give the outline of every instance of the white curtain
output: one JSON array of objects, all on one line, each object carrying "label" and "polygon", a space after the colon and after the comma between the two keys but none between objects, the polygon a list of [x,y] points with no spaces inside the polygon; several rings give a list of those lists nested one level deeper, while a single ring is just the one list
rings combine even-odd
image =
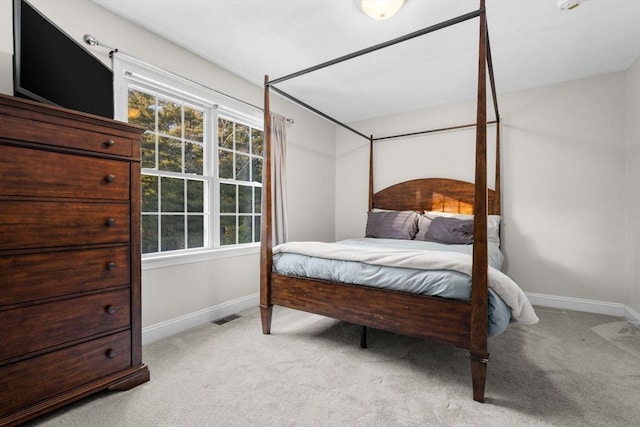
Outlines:
[{"label": "white curtain", "polygon": [[274,245],[284,243],[288,241],[286,184],[286,132],[287,124],[286,117],[271,112],[271,132],[272,154],[273,179],[272,183],[273,193],[273,231]]}]

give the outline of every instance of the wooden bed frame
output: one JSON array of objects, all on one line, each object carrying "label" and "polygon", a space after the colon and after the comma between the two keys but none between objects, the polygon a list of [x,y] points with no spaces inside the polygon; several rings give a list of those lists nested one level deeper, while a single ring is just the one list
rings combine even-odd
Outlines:
[{"label": "wooden bed frame", "polygon": [[[263,190],[262,207],[260,298],[262,329],[264,334],[270,334],[273,305],[277,305],[322,315],[368,327],[434,340],[470,350],[474,401],[484,402],[484,392],[488,359],[487,345],[488,299],[487,214],[500,214],[500,142],[499,121],[486,21],[484,0],[480,0],[480,8],[476,11],[401,37],[272,81],[265,77],[265,142],[264,183],[271,183],[271,126],[269,94],[271,90],[370,140],[369,209],[378,208],[400,210],[434,210],[459,213],[475,213],[471,301],[460,301],[307,278],[285,276],[272,272],[273,222],[271,185],[266,184]],[[479,18],[479,45],[477,123],[376,139],[365,135],[314,109],[274,86],[279,82],[341,62],[475,17]],[[373,149],[374,141],[464,127],[476,127],[476,151],[475,184],[442,178],[418,179],[394,185],[373,194]],[[496,172],[495,191],[487,189],[486,146],[486,134],[487,122],[486,103],[487,69],[493,97],[496,129]]]}]

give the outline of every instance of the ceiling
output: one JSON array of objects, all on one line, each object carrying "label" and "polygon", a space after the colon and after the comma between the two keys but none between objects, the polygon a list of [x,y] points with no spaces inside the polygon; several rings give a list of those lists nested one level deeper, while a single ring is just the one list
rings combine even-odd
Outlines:
[{"label": "ceiling", "polygon": [[[97,4],[257,85],[263,85],[265,73],[274,79],[478,9],[479,0],[407,0],[403,8],[392,18],[382,21],[373,20],[360,11],[355,0],[91,0]],[[640,0],[583,0],[579,7],[569,11],[559,11],[556,0],[486,0],[491,48],[498,94],[543,85],[625,70],[640,56]],[[345,123],[474,98],[476,92],[478,20],[474,19],[283,83],[277,87]]]}]

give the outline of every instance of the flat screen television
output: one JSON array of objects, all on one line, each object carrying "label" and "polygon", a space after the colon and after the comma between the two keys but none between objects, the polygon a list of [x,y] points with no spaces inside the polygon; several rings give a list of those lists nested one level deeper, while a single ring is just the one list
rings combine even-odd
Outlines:
[{"label": "flat screen television", "polygon": [[13,0],[14,18],[14,54],[13,61],[14,83],[14,95],[110,118],[114,118],[113,81],[113,73],[108,67],[27,2],[23,0]]}]

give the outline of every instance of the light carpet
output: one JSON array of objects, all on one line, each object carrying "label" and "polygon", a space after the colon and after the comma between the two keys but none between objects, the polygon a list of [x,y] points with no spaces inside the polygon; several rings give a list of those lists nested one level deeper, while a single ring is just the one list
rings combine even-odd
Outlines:
[{"label": "light carpet", "polygon": [[359,326],[288,309],[275,308],[271,335],[262,335],[258,309],[242,312],[240,318],[222,325],[207,324],[143,347],[143,357],[151,372],[151,381],[126,392],[103,392],[38,419],[28,424],[47,426],[472,426],[640,426],[640,330],[620,318],[537,307],[540,323],[532,326],[512,324],[505,333],[489,341],[490,358],[484,405],[472,400],[468,351],[430,341],[370,329],[367,350],[359,348]]}]

